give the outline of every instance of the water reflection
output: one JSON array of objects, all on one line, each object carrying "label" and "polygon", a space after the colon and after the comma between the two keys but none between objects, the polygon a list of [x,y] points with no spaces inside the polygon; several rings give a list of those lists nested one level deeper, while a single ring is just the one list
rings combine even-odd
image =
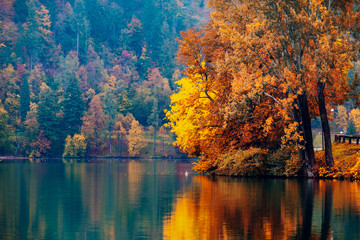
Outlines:
[{"label": "water reflection", "polygon": [[41,163],[0,163],[0,239],[246,239],[360,239],[360,182],[275,179],[255,179],[197,176],[184,176],[186,171],[191,172],[191,164],[187,163],[161,162],[117,161],[96,161],[85,163],[74,160]]},{"label": "water reflection", "polygon": [[360,239],[359,222],[360,218],[359,205],[359,183],[332,181],[268,179],[236,179],[224,177],[213,178],[204,176],[196,176],[190,188],[184,193],[178,194],[173,211],[164,221],[164,235],[166,239]]}]

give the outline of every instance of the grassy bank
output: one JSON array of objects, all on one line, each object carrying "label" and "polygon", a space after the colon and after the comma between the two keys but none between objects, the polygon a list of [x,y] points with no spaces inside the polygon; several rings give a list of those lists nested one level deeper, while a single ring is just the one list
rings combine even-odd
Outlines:
[{"label": "grassy bank", "polygon": [[328,178],[335,178],[356,180],[360,180],[360,145],[355,144],[341,143],[333,143],[332,147],[333,151],[334,161],[334,167],[330,168],[326,167],[325,162],[324,151],[316,151],[315,155],[316,159],[316,168],[319,177]]}]

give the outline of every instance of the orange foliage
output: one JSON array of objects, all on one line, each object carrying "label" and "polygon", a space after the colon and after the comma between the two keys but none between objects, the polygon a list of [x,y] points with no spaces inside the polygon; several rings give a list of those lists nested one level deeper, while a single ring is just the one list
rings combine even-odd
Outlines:
[{"label": "orange foliage", "polygon": [[[179,81],[179,92],[173,95],[171,109],[167,115],[173,130],[178,136],[176,143],[193,156],[201,156],[201,160],[195,168],[200,171],[208,171],[216,167],[215,159],[222,154],[234,150],[255,147],[271,148],[282,139],[282,145],[295,144],[305,155],[300,154],[303,161],[308,161],[305,167],[309,171],[313,163],[311,136],[310,117],[319,115],[319,109],[323,110],[325,106],[320,104],[318,96],[325,96],[327,108],[340,104],[350,97],[352,87],[348,85],[348,71],[353,67],[351,63],[359,47],[348,33],[358,26],[360,16],[351,2],[345,5],[336,3],[327,6],[318,1],[279,1],[271,0],[249,1],[235,0],[231,1],[213,0],[209,3],[213,10],[209,23],[198,30],[191,29],[181,35],[178,57],[179,61],[188,66],[184,73],[186,77]],[[358,84],[356,78],[352,84]]]}]

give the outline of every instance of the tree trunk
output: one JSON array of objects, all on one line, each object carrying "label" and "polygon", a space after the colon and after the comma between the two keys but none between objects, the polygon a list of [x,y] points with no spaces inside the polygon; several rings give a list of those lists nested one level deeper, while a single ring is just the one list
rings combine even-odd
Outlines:
[{"label": "tree trunk", "polygon": [[120,135],[118,132],[117,136],[119,149],[119,156],[120,158],[122,153],[121,142]]},{"label": "tree trunk", "polygon": [[154,151],[153,155],[155,158],[156,154],[156,126],[154,126]]},{"label": "tree trunk", "polygon": [[302,203],[301,201],[303,212],[302,227],[301,232],[300,239],[311,239],[312,225],[312,219],[314,204],[314,197],[313,184],[312,180],[307,180],[307,181],[303,183],[303,187],[301,195],[302,195]]},{"label": "tree trunk", "polygon": [[317,87],[318,103],[321,121],[323,134],[324,135],[325,151],[325,158],[326,164],[329,168],[334,166],[334,161],[332,153],[332,149],[331,138],[330,129],[328,120],[324,93],[325,85],[326,84],[319,81],[318,80]]},{"label": "tree trunk", "polygon": [[333,187],[331,182],[327,182],[325,186],[326,186],[325,191],[325,196],[323,208],[323,215],[322,219],[321,234],[320,239],[323,240],[329,239],[330,229],[331,217],[332,213],[333,199]]},{"label": "tree trunk", "polygon": [[111,126],[109,123],[109,144],[110,156],[112,156],[112,144],[111,140],[112,136]]},{"label": "tree trunk", "polygon": [[304,174],[307,176],[312,176],[312,169],[315,163],[315,156],[314,152],[313,141],[310,116],[308,102],[306,94],[305,93],[301,95],[298,95],[298,100],[300,111],[300,115],[302,124],[304,141],[305,141],[304,146]]}]

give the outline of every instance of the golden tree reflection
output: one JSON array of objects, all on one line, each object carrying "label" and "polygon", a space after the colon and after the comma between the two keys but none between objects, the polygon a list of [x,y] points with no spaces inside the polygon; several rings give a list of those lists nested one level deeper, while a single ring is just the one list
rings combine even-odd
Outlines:
[{"label": "golden tree reflection", "polygon": [[213,178],[205,176],[198,176],[193,178],[193,185],[184,193],[178,194],[171,214],[164,219],[164,239],[171,239],[283,239],[299,238],[306,239],[329,239],[333,238],[331,229],[338,226],[331,226],[332,214],[333,204],[335,211],[344,210],[345,205],[359,210],[359,185],[345,182],[347,197],[343,192],[342,182],[334,182],[311,180],[300,181],[296,180],[269,180],[249,179]]}]

